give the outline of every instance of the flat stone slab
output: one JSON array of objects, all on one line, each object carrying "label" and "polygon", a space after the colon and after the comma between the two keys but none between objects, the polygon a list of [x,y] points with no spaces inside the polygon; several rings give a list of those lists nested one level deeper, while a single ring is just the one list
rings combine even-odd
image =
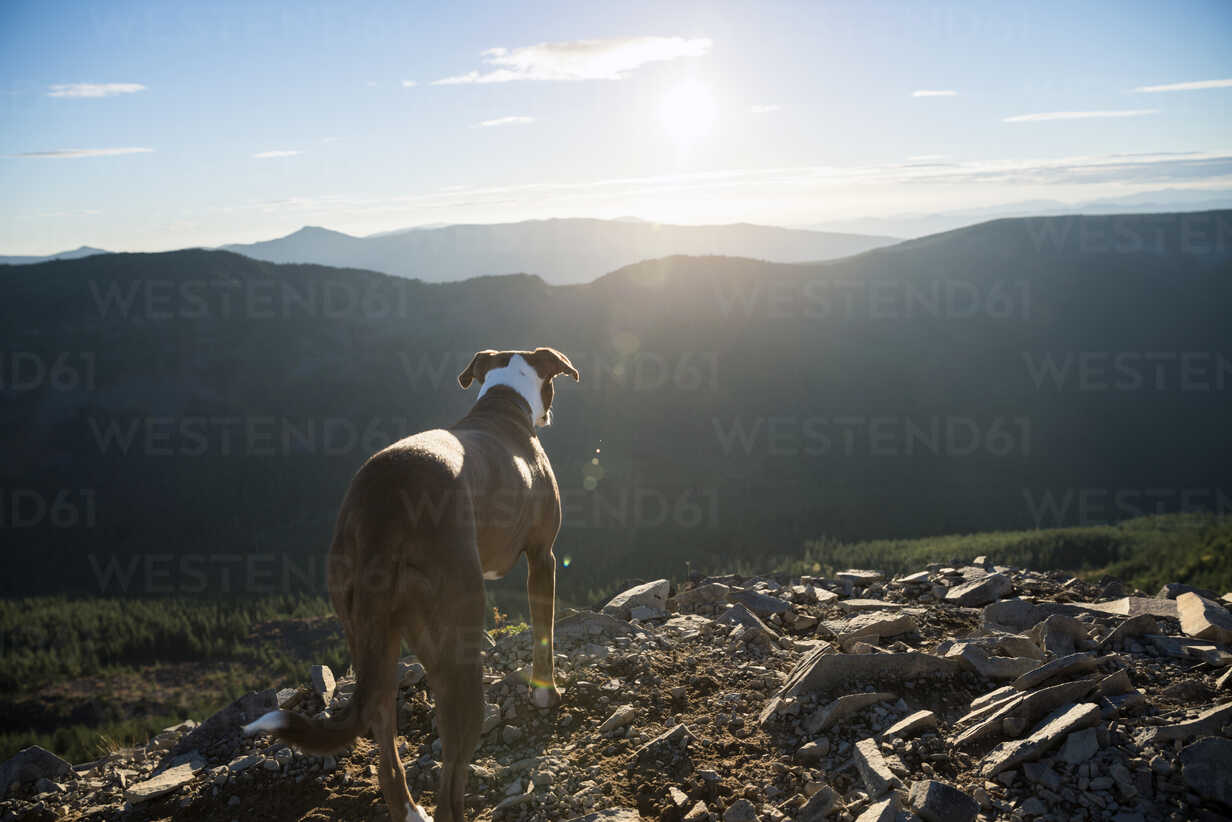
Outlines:
[{"label": "flat stone slab", "polygon": [[836,603],[839,609],[847,613],[851,613],[892,609],[899,609],[903,607],[903,603],[897,603],[872,599],[856,598],[852,599],[840,600]]},{"label": "flat stone slab", "polygon": [[751,590],[740,590],[730,592],[727,597],[729,601],[741,604],[760,617],[767,617],[773,614],[782,614],[792,610],[791,604],[782,599]]},{"label": "flat stone slab", "polygon": [[1101,709],[1094,703],[1079,703],[1057,711],[1027,738],[999,744],[983,761],[980,767],[981,773],[988,779],[1002,772],[1016,767],[1025,762],[1037,760],[1060,744],[1070,733],[1095,725],[1102,717]]},{"label": "flat stone slab", "polygon": [[1195,593],[1189,592],[1179,595],[1175,601],[1179,614],[1182,632],[1191,637],[1208,640],[1224,645],[1232,644],[1232,615],[1223,607],[1212,600],[1202,597]]},{"label": "flat stone slab", "polygon": [[961,584],[949,589],[945,596],[945,602],[965,607],[980,607],[996,601],[1011,591],[1013,587],[1012,582],[1002,574],[993,574]]},{"label": "flat stone slab", "polygon": [[636,810],[623,808],[598,811],[570,819],[566,822],[644,822],[643,818]]},{"label": "flat stone slab", "polygon": [[882,701],[896,700],[898,695],[888,692],[864,692],[846,695],[835,700],[818,710],[805,720],[804,727],[809,733],[816,733],[828,729],[843,719],[867,707]]},{"label": "flat stone slab", "polygon": [[916,630],[918,626],[914,618],[908,614],[893,612],[871,612],[858,614],[844,620],[829,620],[822,623],[824,627],[835,635],[839,644],[845,647],[859,640],[875,642],[882,637],[890,637]]},{"label": "flat stone slab", "polygon": [[1020,690],[1030,690],[1059,677],[1070,677],[1095,670],[1098,664],[1097,658],[1092,652],[1079,652],[1055,659],[1024,674],[1012,683],[1013,687]]},{"label": "flat stone slab", "polygon": [[936,730],[938,726],[938,718],[934,712],[927,710],[920,710],[895,723],[881,733],[881,738],[886,739],[897,737],[905,739],[915,736],[928,730]]},{"label": "flat stone slab", "polygon": [[670,585],[667,579],[659,579],[630,588],[616,595],[601,609],[603,613],[622,619],[629,619],[632,607],[643,606],[663,612],[666,608],[667,595],[670,589]]},{"label": "flat stone slab", "polygon": [[1141,744],[1164,742],[1178,739],[1183,741],[1207,734],[1218,734],[1223,726],[1232,721],[1232,701],[1205,710],[1193,719],[1184,719],[1184,714],[1174,713],[1161,717],[1165,724],[1153,727],[1138,737],[1136,741]]},{"label": "flat stone slab", "polygon": [[1178,618],[1178,609],[1175,600],[1143,597],[1125,597],[1123,598],[1095,603],[1083,603],[1079,607],[1087,610],[1132,617],[1147,614],[1158,617],[1173,618]]},{"label": "flat stone slab", "polygon": [[1214,737],[1207,737],[1189,745],[1181,751],[1182,777],[1186,785],[1204,799],[1221,803],[1225,806],[1232,807],[1232,740]]},{"label": "flat stone slab", "polygon": [[723,583],[712,582],[702,584],[688,590],[678,592],[674,599],[674,603],[678,611],[682,613],[693,613],[699,608],[712,608],[727,602],[727,598],[732,589]]},{"label": "flat stone slab", "polygon": [[880,798],[892,788],[901,786],[901,782],[889,769],[875,739],[867,738],[856,743],[854,756],[854,760],[863,780],[869,796],[874,799]]},{"label": "flat stone slab", "polygon": [[554,625],[554,636],[558,639],[575,639],[596,638],[602,636],[614,636],[631,634],[635,631],[628,623],[610,615],[591,611],[580,611],[561,618]]},{"label": "flat stone slab", "polygon": [[170,793],[191,782],[195,777],[196,771],[202,767],[202,763],[185,763],[166,770],[147,780],[133,785],[126,790],[125,797],[127,801],[134,804],[156,798]]},{"label": "flat stone slab", "polygon": [[957,659],[974,672],[988,679],[996,681],[1014,680],[1039,667],[1039,659],[1027,657],[1013,657],[991,656],[979,645],[959,643],[946,654],[947,658]]},{"label": "flat stone slab", "polygon": [[855,655],[834,653],[831,649],[823,646],[807,656],[797,664],[776,697],[795,697],[814,692],[827,693],[840,689],[850,693],[852,683],[869,683],[885,680],[901,682],[922,678],[938,678],[956,676],[961,670],[954,661],[918,652]]},{"label": "flat stone slab", "polygon": [[856,822],[896,822],[898,811],[895,799],[892,795],[891,797],[874,803],[867,808],[857,817]]}]

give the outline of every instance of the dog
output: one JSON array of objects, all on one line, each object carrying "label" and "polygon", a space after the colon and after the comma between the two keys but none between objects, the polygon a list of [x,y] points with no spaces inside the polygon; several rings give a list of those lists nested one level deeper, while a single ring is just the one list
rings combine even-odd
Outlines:
[{"label": "dog", "polygon": [[370,729],[380,749],[379,782],[392,819],[398,822],[432,822],[410,795],[395,744],[397,728],[397,660],[404,638],[424,665],[436,707],[436,720],[442,748],[436,822],[465,822],[464,793],[469,763],[480,737],[484,718],[482,659],[485,602],[483,580],[503,577],[524,552],[528,562],[528,590],[534,645],[529,697],[538,708],[553,708],[562,701],[554,676],[553,637],[556,563],[553,548],[562,518],[558,485],[535,429],[550,423],[554,379],[562,374],[580,380],[578,371],[561,351],[543,347],[530,351],[480,350],[457,379],[464,390],[477,380],[482,386],[471,412],[450,428],[423,432],[398,441],[372,456],[353,478],[338,515],[328,566],[330,596],[348,641],[357,682],[350,702],[332,716],[310,719],[286,710],[271,711],[243,729],[249,735],[266,731],[310,754],[336,752]]}]

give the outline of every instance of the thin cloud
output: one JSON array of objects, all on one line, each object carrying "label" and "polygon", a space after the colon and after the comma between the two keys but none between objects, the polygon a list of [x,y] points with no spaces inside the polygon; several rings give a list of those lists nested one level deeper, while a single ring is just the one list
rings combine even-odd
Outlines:
[{"label": "thin cloud", "polygon": [[957,96],[958,92],[955,90],[925,90],[917,90],[913,91],[912,96],[917,98],[926,97],[948,97]]},{"label": "thin cloud", "polygon": [[509,125],[528,124],[534,122],[535,118],[527,116],[507,116],[499,118],[483,121],[475,125],[478,127],[493,127]]},{"label": "thin cloud", "polygon": [[1225,88],[1232,87],[1232,78],[1215,80],[1195,81],[1160,85],[1142,86],[1132,89],[1133,93],[1152,93],[1199,90],[1215,88]]},{"label": "thin cloud", "polygon": [[10,158],[65,159],[77,159],[90,157],[113,156],[153,152],[155,149],[144,147],[118,147],[116,148],[92,148],[86,149],[74,148],[27,152],[5,155]]},{"label": "thin cloud", "polygon": [[1098,118],[1120,118],[1146,116],[1158,113],[1158,109],[1135,109],[1131,110],[1104,110],[1048,112],[1019,115],[1003,118],[1003,122],[1009,123]]},{"label": "thin cloud", "polygon": [[134,93],[146,90],[146,86],[136,83],[74,83],[51,85],[47,96],[54,97],[83,98],[97,98]]},{"label": "thin cloud", "polygon": [[272,150],[253,154],[252,158],[256,159],[266,159],[292,157],[302,153],[298,150]]},{"label": "thin cloud", "polygon": [[401,83],[402,87],[407,88],[414,87],[418,85],[417,81],[413,80],[402,80]]},{"label": "thin cloud", "polygon": [[776,104],[765,104],[763,105],[754,105],[750,106],[750,112],[755,114],[770,113],[780,110],[780,106]]},{"label": "thin cloud", "polygon": [[642,36],[544,43],[511,49],[501,47],[489,49],[482,53],[483,62],[493,69],[488,71],[473,70],[465,74],[447,77],[434,81],[434,85],[493,83],[529,80],[573,81],[599,79],[618,80],[627,77],[628,73],[650,63],[706,55],[710,50],[713,42],[708,38]]}]

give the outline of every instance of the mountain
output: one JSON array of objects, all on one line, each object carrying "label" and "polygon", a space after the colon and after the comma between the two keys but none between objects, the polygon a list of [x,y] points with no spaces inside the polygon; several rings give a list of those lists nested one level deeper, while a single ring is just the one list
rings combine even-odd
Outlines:
[{"label": "mountain", "polygon": [[[1074,525],[1191,508],[1232,511],[1232,441],[1225,434],[1232,407],[1232,247],[1226,242],[1232,211],[999,220],[824,263],[785,264],[726,257],[671,257],[629,265],[587,284],[555,286],[525,273],[435,284],[363,270],[269,263],[218,250],[103,255],[7,269],[0,282],[4,401],[0,405],[0,476],[9,547],[0,557],[0,592],[270,590],[319,583],[335,512],[351,476],[369,454],[401,435],[453,422],[475,401],[454,380],[476,349],[554,345],[573,358],[583,381],[558,384],[554,424],[541,433],[565,496],[559,589],[565,603],[630,576],[766,562],[821,537],[851,540]],[[524,603],[514,579],[494,590]]]},{"label": "mountain", "polygon": [[76,259],[93,255],[110,253],[108,251],[83,245],[76,249],[46,256],[0,256],[0,264],[15,265],[31,264],[55,260]]},{"label": "mountain", "polygon": [[1091,214],[1162,213],[1182,210],[1201,211],[1232,208],[1232,190],[1165,189],[1115,197],[1102,198],[1075,203],[1067,203],[1055,200],[1028,200],[988,207],[923,214],[904,213],[885,217],[869,217],[827,221],[808,226],[809,230],[854,232],[864,234],[884,234],[912,238],[951,230],[1002,217],[1051,216]]},{"label": "mountain", "polygon": [[437,282],[453,281],[476,276],[520,272],[533,273],[552,284],[583,283],[620,267],[643,260],[675,255],[727,255],[786,262],[826,260],[851,255],[896,242],[892,237],[832,233],[743,224],[711,226],[678,226],[629,220],[575,219],[541,220],[502,224],[421,227],[358,237],[318,227],[305,227],[287,236],[264,242],[224,246],[228,250],[261,260],[283,263],[308,263],[361,268]]}]

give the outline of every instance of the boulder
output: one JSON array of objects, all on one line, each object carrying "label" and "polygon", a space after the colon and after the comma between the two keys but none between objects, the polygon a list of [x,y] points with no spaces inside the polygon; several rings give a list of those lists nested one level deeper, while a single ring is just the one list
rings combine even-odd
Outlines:
[{"label": "boulder", "polygon": [[1192,592],[1187,592],[1179,595],[1176,599],[1182,631],[1188,636],[1209,640],[1224,645],[1232,644],[1232,614],[1215,602]]},{"label": "boulder", "polygon": [[916,630],[918,626],[914,618],[907,614],[899,612],[872,612],[858,614],[847,619],[823,621],[822,626],[835,635],[837,643],[843,647],[848,647],[856,641],[861,640],[876,643],[883,637],[890,637]]},{"label": "boulder", "polygon": [[39,746],[35,745],[23,749],[0,765],[0,799],[5,796],[11,783],[31,783],[44,778],[53,780],[67,777],[74,773],[71,764]]},{"label": "boulder", "polygon": [[964,792],[946,783],[935,780],[919,780],[912,784],[907,798],[912,809],[926,822],[974,822],[980,811],[978,803]]},{"label": "boulder", "polygon": [[643,606],[660,611],[666,611],[667,598],[670,587],[668,580],[664,579],[659,579],[630,588],[614,596],[602,609],[602,613],[618,618],[628,620],[634,607]]},{"label": "boulder", "polygon": [[1000,599],[1012,590],[1013,584],[1005,575],[994,573],[985,577],[961,584],[949,589],[945,596],[945,602],[963,607],[980,607]]},{"label": "boulder", "polygon": [[895,694],[887,692],[863,692],[846,695],[835,700],[819,709],[803,722],[805,730],[814,734],[830,728],[842,720],[861,710],[878,702],[898,699]]},{"label": "boulder", "polygon": [[1182,778],[1188,788],[1206,800],[1221,803],[1225,808],[1232,809],[1232,740],[1215,737],[1207,737],[1190,744],[1181,751]]},{"label": "boulder", "polygon": [[322,697],[324,704],[328,706],[332,699],[336,684],[332,670],[327,665],[313,665],[310,670],[310,677],[313,690]]},{"label": "boulder", "polygon": [[898,816],[898,811],[895,796],[890,797],[870,805],[856,818],[856,822],[895,822]]},{"label": "boulder", "polygon": [[764,618],[774,614],[782,614],[792,610],[791,604],[782,599],[751,590],[737,590],[729,593],[728,600],[745,606],[748,610],[760,617]]},{"label": "boulder", "polygon": [[893,788],[901,786],[901,782],[889,769],[875,739],[867,738],[856,743],[854,758],[858,770],[864,782],[868,795],[874,799],[879,798]]},{"label": "boulder", "polygon": [[677,611],[681,613],[703,613],[708,614],[715,608],[727,602],[728,595],[731,591],[730,587],[722,583],[713,582],[702,584],[690,589],[678,592],[672,601]]},{"label": "boulder", "polygon": [[1028,761],[1035,761],[1056,747],[1071,733],[1094,725],[1101,720],[1101,712],[1099,706],[1093,703],[1081,703],[1057,710],[1035,731],[1027,738],[1003,743],[993,750],[981,763],[980,770],[986,778],[991,778],[1002,772],[1016,767]]}]

